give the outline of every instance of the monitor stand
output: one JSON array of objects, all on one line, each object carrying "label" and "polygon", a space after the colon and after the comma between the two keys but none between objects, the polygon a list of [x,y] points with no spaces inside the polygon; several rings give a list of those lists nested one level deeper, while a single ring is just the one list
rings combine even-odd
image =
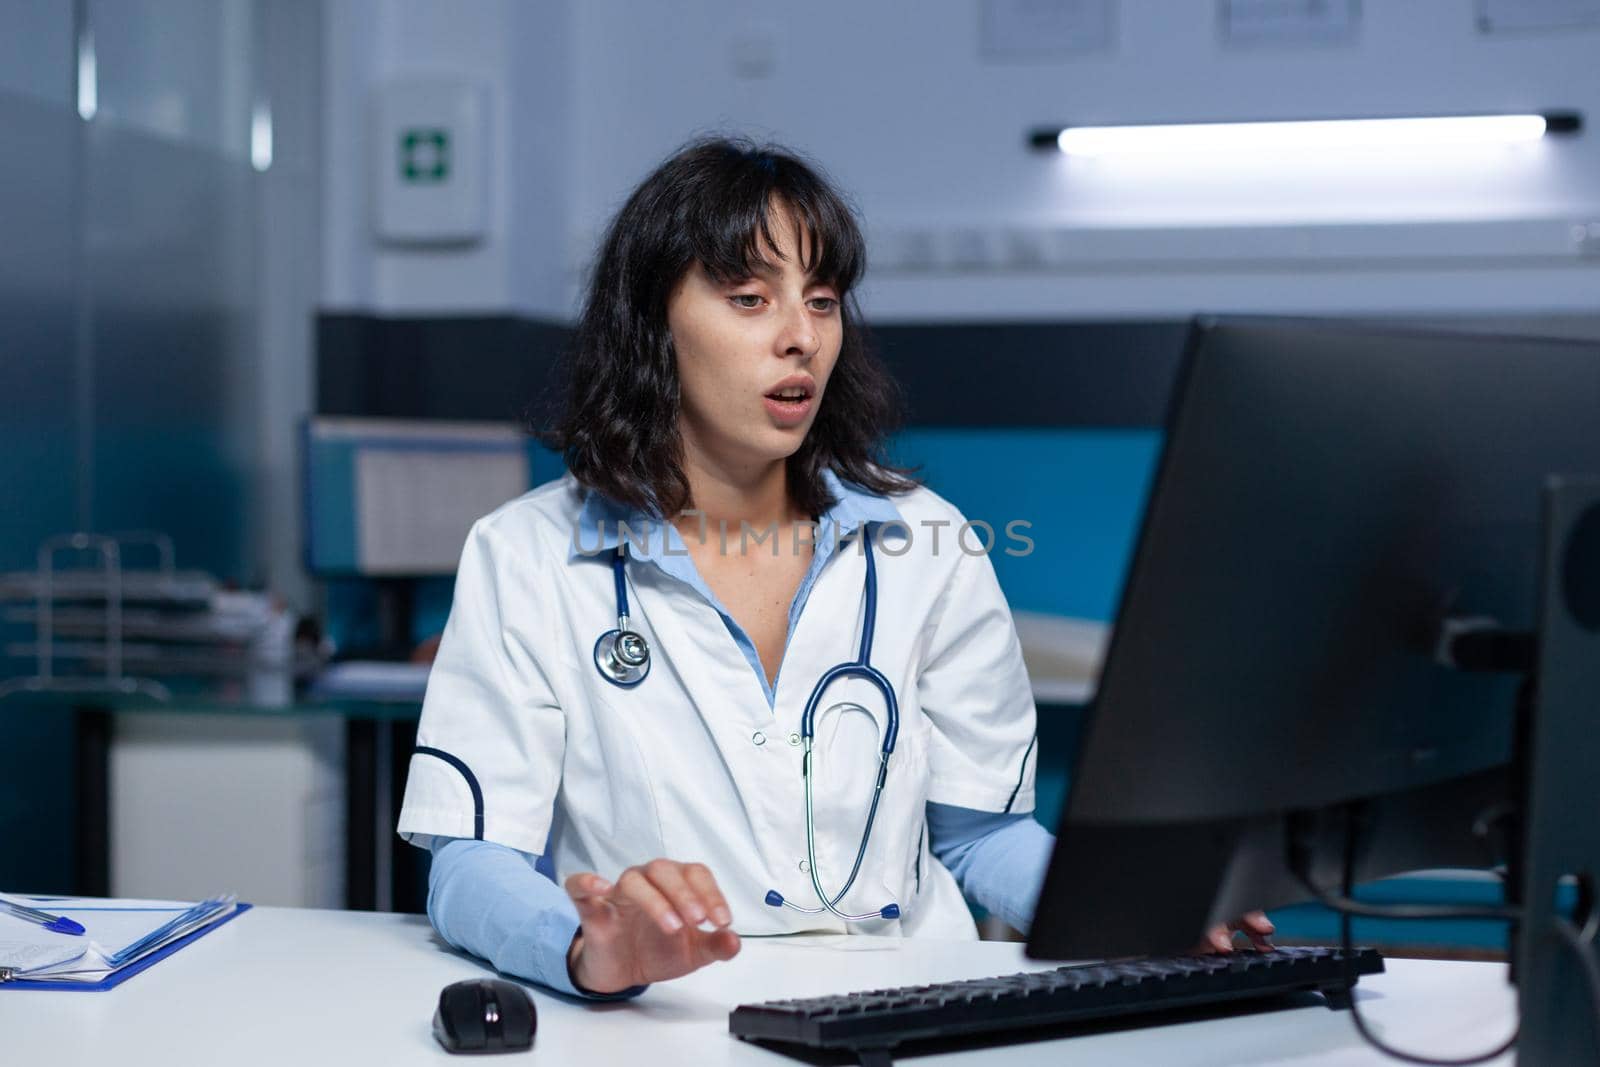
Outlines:
[{"label": "monitor stand", "polygon": [[[1596,778],[1600,773],[1600,479],[1550,479],[1543,494],[1544,542],[1532,715],[1525,741],[1526,789],[1520,878],[1512,871],[1524,915],[1512,947],[1521,1018],[1517,1063],[1522,1067],[1600,1062],[1600,950],[1594,941],[1600,925],[1595,899],[1600,870],[1600,816],[1596,812]],[[1569,915],[1557,903],[1558,882],[1569,874],[1578,880],[1577,906]]]}]

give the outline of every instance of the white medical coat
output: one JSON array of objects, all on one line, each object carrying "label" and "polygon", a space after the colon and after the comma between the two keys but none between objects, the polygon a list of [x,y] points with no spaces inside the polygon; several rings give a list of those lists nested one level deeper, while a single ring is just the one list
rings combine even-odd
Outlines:
[{"label": "white medical coat", "polygon": [[[595,640],[617,624],[612,555],[572,556],[585,491],[569,475],[531,491],[475,523],[463,550],[452,608],[431,673],[398,827],[401,837],[425,847],[433,836],[479,838],[551,857],[559,880],[584,870],[615,880],[624,869],[657,857],[706,863],[725,894],[740,935],[831,931],[971,938],[976,930],[952,874],[929,852],[924,809],[928,801],[993,812],[1033,809],[1035,710],[1014,625],[987,555],[964,552],[955,535],[965,518],[925,487],[890,498],[912,533],[889,526],[873,537],[878,585],[877,620],[871,660],[897,690],[901,726],[862,872],[839,908],[861,914],[897,902],[902,918],[849,924],[763,903],[771,888],[804,907],[818,903],[807,872],[799,721],[816,680],[826,669],[857,657],[864,606],[865,557],[848,543],[825,562],[790,636],[770,709],[760,681],[716,609],[696,590],[647,561],[630,559],[626,570],[632,623],[653,650],[649,675],[635,688],[621,689],[600,676],[593,659]],[[818,858],[824,888],[836,893],[855,859],[875,778],[884,713],[880,694],[863,680],[831,685],[819,707],[853,700],[871,711],[818,716],[814,746],[813,781]]]}]

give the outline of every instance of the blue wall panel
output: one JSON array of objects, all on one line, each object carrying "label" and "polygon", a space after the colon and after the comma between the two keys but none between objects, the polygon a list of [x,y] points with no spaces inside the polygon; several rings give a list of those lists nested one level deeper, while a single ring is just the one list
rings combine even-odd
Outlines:
[{"label": "blue wall panel", "polygon": [[[1162,439],[1160,432],[1149,430],[995,429],[910,429],[897,436],[892,451],[897,462],[920,465],[927,484],[973,520],[980,519],[994,526],[997,542],[991,558],[1011,608],[1109,621],[1114,615]],[[1005,536],[1006,524],[1016,518],[1031,523],[1032,554],[1009,556],[1005,548],[1024,548]]]}]

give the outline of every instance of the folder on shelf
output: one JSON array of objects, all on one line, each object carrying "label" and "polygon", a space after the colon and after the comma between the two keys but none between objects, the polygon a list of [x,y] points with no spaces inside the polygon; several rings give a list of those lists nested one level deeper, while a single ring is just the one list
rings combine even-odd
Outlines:
[{"label": "folder on shelf", "polygon": [[85,929],[83,934],[63,934],[0,910],[0,989],[42,989],[96,991],[109,989],[168,956],[251,907],[228,895],[196,902],[68,897],[33,897],[6,893],[2,899],[68,919]]}]

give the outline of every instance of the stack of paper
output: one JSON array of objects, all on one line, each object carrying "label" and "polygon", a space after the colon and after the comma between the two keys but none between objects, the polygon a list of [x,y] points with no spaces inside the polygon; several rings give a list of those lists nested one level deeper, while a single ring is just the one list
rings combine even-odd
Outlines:
[{"label": "stack of paper", "polygon": [[82,936],[58,933],[0,910],[0,982],[104,983],[186,937],[231,917],[241,907],[232,894],[195,903],[174,901],[21,896],[8,894],[3,899],[70,919],[84,928]]}]

